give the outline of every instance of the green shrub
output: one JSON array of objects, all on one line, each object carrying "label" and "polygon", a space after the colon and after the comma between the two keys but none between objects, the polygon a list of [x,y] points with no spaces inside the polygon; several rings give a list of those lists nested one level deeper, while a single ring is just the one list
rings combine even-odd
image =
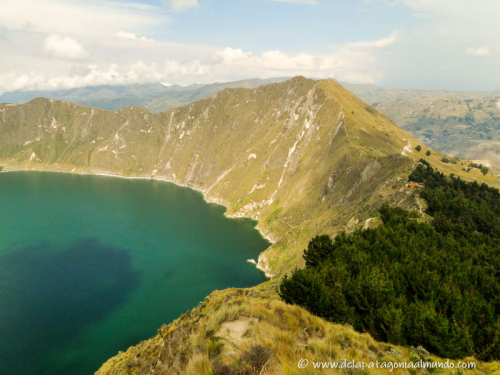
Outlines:
[{"label": "green shrub", "polygon": [[483,184],[469,183],[455,177],[447,177],[434,169],[423,159],[410,176],[411,181],[423,183],[418,193],[427,201],[426,213],[433,217],[432,222],[421,222],[414,213],[395,207],[384,205],[379,209],[383,224],[375,228],[356,231],[349,235],[342,232],[331,241],[326,235],[313,238],[304,254],[306,268],[296,270],[289,276],[284,278],[278,288],[278,293],[285,302],[300,305],[315,314],[333,322],[352,325],[356,330],[370,333],[375,339],[399,345],[423,346],[429,351],[442,357],[457,358],[472,356],[485,360],[500,360],[500,286],[498,282],[500,265],[500,192]]},{"label": "green shrub", "polygon": [[486,175],[488,173],[489,169],[481,164],[478,165],[478,164],[471,162],[469,165],[470,168],[476,168],[480,170],[483,175]]}]

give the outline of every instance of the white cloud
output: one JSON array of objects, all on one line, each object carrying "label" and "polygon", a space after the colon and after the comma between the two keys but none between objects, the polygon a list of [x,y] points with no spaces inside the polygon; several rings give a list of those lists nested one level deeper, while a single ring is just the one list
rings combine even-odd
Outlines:
[{"label": "white cloud", "polygon": [[152,42],[155,40],[147,38],[143,36],[142,37],[138,37],[133,33],[132,32],[118,31],[115,35],[115,37],[125,39],[136,40],[143,41]]},{"label": "white cloud", "polygon": [[319,1],[315,0],[271,0],[276,2],[291,3],[302,4],[311,5],[315,5],[319,4]]},{"label": "white cloud", "polygon": [[0,74],[0,87],[4,88],[8,91],[21,90],[45,90],[66,89],[78,87],[102,85],[123,85],[141,83],[162,82],[170,79],[180,83],[183,77],[187,77],[187,83],[192,83],[194,78],[209,74],[210,67],[197,60],[189,62],[183,63],[171,60],[161,64],[154,63],[148,64],[141,60],[131,64],[128,68],[121,68],[118,64],[114,63],[107,67],[101,68],[96,65],[80,66],[69,73],[55,76],[48,74],[39,74],[32,72],[25,74],[18,74],[14,71],[6,74]]},{"label": "white cloud", "polygon": [[[421,87],[440,87],[465,90],[492,90],[500,88],[500,64],[500,56],[494,47],[498,45],[500,5],[499,0],[481,0],[478,4],[471,5],[470,0],[363,0],[372,3],[378,3],[382,6],[390,5],[405,8],[404,13],[412,13],[414,26],[400,30],[397,35],[397,42],[387,47],[384,54],[379,52],[381,67],[386,73],[383,79],[385,85],[391,85]],[[484,58],[463,59],[465,53]],[[488,56],[488,64],[484,63]]]},{"label": "white cloud", "polygon": [[386,47],[392,44],[396,41],[397,37],[397,32],[393,32],[389,37],[379,39],[375,41],[370,41],[366,42],[364,41],[360,42],[356,42],[348,44],[349,47],[368,48],[381,48]]},{"label": "white cloud", "polygon": [[235,74],[239,71],[255,72],[256,76],[261,76],[265,75],[270,76],[282,74],[287,75],[293,75],[299,72],[310,72],[314,71],[317,65],[313,56],[306,54],[288,55],[278,50],[268,51],[258,55],[238,49],[228,47],[224,49],[217,51],[215,55],[219,58],[217,65],[221,71],[232,72]]},{"label": "white cloud", "polygon": [[175,12],[182,12],[186,11],[190,9],[199,7],[199,5],[198,0],[164,0],[162,1],[166,6],[170,6],[171,10]]},{"label": "white cloud", "polygon": [[467,48],[466,52],[467,52],[468,55],[475,56],[483,57],[490,56],[490,52],[488,47],[485,46],[485,47],[476,48],[472,47]]},{"label": "white cloud", "polygon": [[72,38],[68,37],[63,37],[56,34],[53,34],[47,37],[43,45],[43,51],[46,55],[62,59],[73,60],[84,60],[88,58],[89,54],[78,41]]},{"label": "white cloud", "polygon": [[188,76],[193,77],[202,76],[210,72],[210,68],[208,65],[202,64],[199,60],[195,60],[191,62],[184,63],[180,63],[174,60],[170,60],[165,62],[164,79],[175,79],[175,75]]},{"label": "white cloud", "polygon": [[363,42],[358,44],[336,47],[333,53],[317,56],[304,53],[290,55],[277,50],[268,51],[258,55],[229,47],[216,52],[216,56],[220,59],[216,64],[215,69],[230,76],[235,77],[241,72],[246,72],[248,76],[262,77],[303,75],[311,77],[324,78],[330,77],[345,81],[360,83],[374,83],[381,78],[382,73],[379,67],[377,56],[370,51],[374,47],[383,48],[379,45],[375,45],[371,42]]},{"label": "white cloud", "polygon": [[137,37],[134,33],[122,31],[118,31],[115,35],[116,37],[126,39],[136,40],[137,38]]},{"label": "white cloud", "polygon": [[114,2],[91,0],[84,1],[80,0],[71,1],[55,0],[44,0],[35,3],[31,0],[16,0],[4,5],[0,14],[0,26],[9,31],[18,31],[28,33],[37,33],[65,35],[82,39],[86,37],[102,38],[113,36],[117,31],[116,25],[126,25],[130,29],[139,31],[146,28],[150,28],[168,22],[169,18],[161,8],[148,5],[118,1]]},{"label": "white cloud", "polygon": [[[125,56],[130,57],[129,51],[141,51],[142,60],[127,63],[125,59],[119,58],[120,64],[94,64],[71,66],[66,65],[57,70],[53,67],[43,72],[17,72],[18,68],[2,69],[6,73],[0,76],[0,90],[41,90],[70,88],[91,85],[122,85],[135,83],[162,82],[181,84],[188,84],[193,82],[210,83],[216,81],[227,81],[253,77],[268,78],[268,77],[301,75],[318,78],[335,78],[339,80],[360,83],[376,83],[383,77],[384,71],[380,67],[379,54],[395,42],[396,37],[394,33],[389,36],[375,41],[352,43],[335,47],[332,52],[324,55],[314,55],[306,53],[289,54],[277,49],[259,53],[255,53],[238,48],[211,49],[206,47],[167,44],[162,42],[134,44],[134,50],[124,49]],[[64,38],[51,36],[48,40],[55,40],[57,46],[72,46],[72,48],[51,49],[52,53],[66,53],[65,58],[83,57],[83,53],[77,48],[78,42]],[[133,32],[120,31],[114,37],[132,41],[140,40]],[[166,51],[152,57],[145,52],[158,49]],[[158,56],[166,56],[175,51],[177,57],[158,60]],[[69,73],[54,75],[53,71],[65,71]]]},{"label": "white cloud", "polygon": [[303,53],[293,55],[289,55],[277,50],[268,51],[257,55],[230,47],[217,51],[203,61],[198,59],[186,61],[168,60],[161,64],[153,63],[146,63],[140,60],[127,67],[121,67],[117,64],[112,64],[107,67],[100,67],[93,65],[73,67],[69,74],[54,75],[31,72],[26,74],[18,74],[14,71],[0,76],[0,87],[7,91],[18,90],[48,90],[100,85],[123,85],[136,83],[157,82],[166,82],[184,84],[195,82],[209,83],[222,80],[226,81],[252,77],[294,76],[299,74],[312,77],[331,77],[358,82],[373,82],[373,75],[368,68],[373,61],[362,56],[367,65],[363,67],[358,60],[359,55],[347,56],[344,51],[340,55],[316,56]]}]

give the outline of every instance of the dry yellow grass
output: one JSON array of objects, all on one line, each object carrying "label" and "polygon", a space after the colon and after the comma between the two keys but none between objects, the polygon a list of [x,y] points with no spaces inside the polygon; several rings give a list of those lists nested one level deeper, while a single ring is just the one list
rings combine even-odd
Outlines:
[{"label": "dry yellow grass", "polygon": [[[324,374],[333,369],[313,369],[312,361],[346,361],[387,363],[392,362],[445,361],[420,349],[400,347],[375,341],[370,335],[356,332],[351,327],[330,323],[309,313],[301,307],[288,305],[276,298],[272,293],[253,289],[232,289],[214,292],[196,308],[188,312],[169,325],[161,328],[156,336],[111,359],[98,371],[96,375],[119,374],[269,374],[273,375],[292,374]],[[464,361],[475,361],[478,368],[472,370],[430,370],[435,373],[485,374],[500,374],[500,364],[476,362],[473,357]],[[352,373],[388,374],[389,370],[382,368],[361,370],[351,369],[343,372]],[[412,370],[394,369],[393,374],[406,374],[429,373],[429,370]],[[307,368],[300,369],[297,364],[304,358],[311,362]]]}]

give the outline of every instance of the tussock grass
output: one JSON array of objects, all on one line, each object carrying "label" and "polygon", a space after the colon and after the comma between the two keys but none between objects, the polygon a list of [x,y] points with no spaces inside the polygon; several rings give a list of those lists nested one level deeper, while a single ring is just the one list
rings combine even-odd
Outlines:
[{"label": "tussock grass", "polygon": [[[311,365],[304,369],[299,369],[297,365],[300,359],[304,358],[310,361],[341,361],[345,360],[390,362],[445,361],[440,358],[430,355],[422,348],[408,348],[377,342],[368,334],[355,332],[351,327],[330,323],[309,313],[299,306],[287,305],[269,293],[253,289],[232,289],[214,292],[197,307],[167,326],[163,326],[155,337],[111,359],[98,371],[96,375],[119,374],[212,374],[216,375],[237,374],[320,374],[333,370],[313,369]],[[433,373],[476,374],[500,374],[500,363],[483,363],[478,361],[476,370],[452,371],[434,369]],[[367,369],[363,371],[349,369],[348,374],[388,374],[386,369]],[[428,370],[410,370],[395,369],[392,374],[412,374],[429,373]],[[240,332],[232,327],[243,327]]]}]

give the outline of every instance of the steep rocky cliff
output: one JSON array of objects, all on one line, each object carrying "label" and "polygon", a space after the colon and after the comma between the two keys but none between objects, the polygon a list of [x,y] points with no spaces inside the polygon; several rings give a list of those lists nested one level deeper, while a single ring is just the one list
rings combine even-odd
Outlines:
[{"label": "steep rocky cliff", "polygon": [[228,215],[235,217],[248,216],[259,220],[259,229],[276,243],[259,258],[259,264],[270,275],[275,275],[301,262],[301,250],[313,234],[324,232],[332,234],[345,227],[352,228],[362,225],[377,209],[384,200],[409,204],[404,187],[406,178],[414,163],[422,155],[415,153],[416,140],[332,80],[315,81],[299,77],[281,83],[268,85],[255,89],[227,89],[210,98],[155,115],[142,108],[134,107],[113,112],[52,100],[39,98],[23,105],[0,105],[0,162],[4,169],[41,169],[83,173],[103,173],[124,176],[163,179],[201,190],[208,201],[228,206]]}]

